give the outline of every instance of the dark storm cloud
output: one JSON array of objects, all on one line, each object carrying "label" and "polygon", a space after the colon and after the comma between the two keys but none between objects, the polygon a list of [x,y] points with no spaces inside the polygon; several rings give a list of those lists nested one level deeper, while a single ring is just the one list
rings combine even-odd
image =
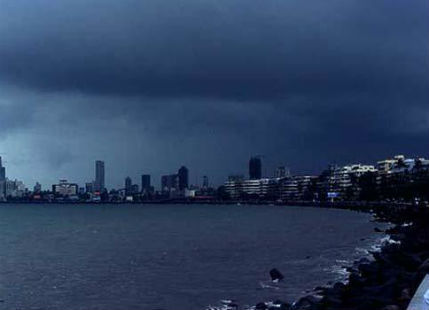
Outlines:
[{"label": "dark storm cloud", "polygon": [[[7,134],[16,130],[20,130],[24,128],[28,128],[32,126],[34,120],[35,106],[29,105],[27,101],[20,96],[11,101],[9,98],[0,98],[0,139]],[[3,88],[0,86],[0,93],[5,93]]]},{"label": "dark storm cloud", "polygon": [[428,1],[312,0],[190,0],[184,1],[160,0],[0,0],[0,86],[21,89],[25,94],[0,92],[0,135],[13,132],[6,145],[17,154],[23,144],[34,158],[22,158],[28,161],[25,171],[34,167],[36,160],[50,162],[49,183],[53,175],[70,173],[76,178],[85,173],[85,181],[92,177],[92,160],[105,158],[107,163],[120,162],[121,166],[109,165],[112,184],[121,184],[124,175],[148,170],[155,175],[172,172],[181,163],[190,166],[192,172],[206,173],[222,181],[227,173],[244,171],[248,157],[253,154],[267,155],[265,162],[272,165],[289,164],[295,172],[317,172],[332,160],[341,163],[358,161],[369,162],[397,153],[407,153],[411,156],[427,155],[429,126],[428,108],[429,96],[429,7]]},{"label": "dark storm cloud", "polygon": [[383,1],[331,1],[323,3],[319,1],[141,1],[48,1],[44,0],[22,1],[3,1],[1,13],[0,73],[5,79],[44,90],[78,90],[91,93],[171,97],[180,96],[192,96],[246,99],[284,99],[289,93],[302,93],[329,94],[333,92],[364,91],[380,92],[395,89],[400,82],[421,89],[426,87],[424,76],[429,72],[423,56],[428,50],[427,42],[429,23],[425,9],[429,9],[427,2]]}]

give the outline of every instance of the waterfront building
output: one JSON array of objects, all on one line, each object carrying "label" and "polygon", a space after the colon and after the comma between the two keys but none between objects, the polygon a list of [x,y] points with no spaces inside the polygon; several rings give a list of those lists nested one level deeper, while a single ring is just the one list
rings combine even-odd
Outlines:
[{"label": "waterfront building", "polygon": [[281,179],[279,182],[279,193],[280,199],[284,201],[297,200],[311,200],[315,199],[315,195],[316,183],[318,178],[315,176],[303,175],[305,176],[294,176],[287,178]]},{"label": "waterfront building", "polygon": [[97,160],[95,164],[95,175],[94,190],[98,192],[103,192],[105,189],[105,165],[104,161],[98,160]]},{"label": "waterfront building", "polygon": [[426,195],[427,191],[429,164],[429,160],[422,158],[407,158],[403,155],[397,155],[392,158],[387,159],[377,162],[377,166],[379,170],[376,177],[376,194],[378,198],[385,199],[415,199]]},{"label": "waterfront building", "polygon": [[[396,155],[392,158],[388,158],[377,162],[377,168],[378,172],[376,178],[376,183],[377,193],[383,198],[387,197],[392,196],[392,187],[395,183],[399,182],[400,174],[403,172],[408,170],[410,164],[410,160],[406,160],[404,155]],[[404,164],[407,162],[408,165]]]},{"label": "waterfront building", "polygon": [[137,184],[132,184],[131,189],[131,194],[132,194],[134,195],[139,193],[139,185]]},{"label": "waterfront building", "polygon": [[415,162],[413,168],[413,172],[416,173],[423,171],[428,172],[429,170],[429,159],[422,158],[418,158],[414,160],[416,161]]},{"label": "waterfront building", "polygon": [[310,201],[315,199],[315,192],[316,184],[318,177],[316,176],[309,175],[306,175],[302,176],[295,176],[295,178],[297,182],[297,187],[298,191],[296,196],[298,200],[305,200]]},{"label": "waterfront building", "polygon": [[249,178],[252,180],[262,179],[262,165],[261,158],[259,157],[252,157],[249,161]]},{"label": "waterfront building", "polygon": [[341,193],[343,197],[351,198],[356,199],[358,194],[360,190],[359,185],[358,185],[360,177],[364,174],[369,172],[373,173],[377,171],[373,165],[352,164],[354,165],[349,165],[341,167],[336,173],[335,177],[338,184],[338,189]]},{"label": "waterfront building", "polygon": [[318,195],[322,200],[326,199],[328,195],[333,195],[338,196],[340,190],[339,185],[340,167],[336,165],[330,165],[327,169],[322,172],[318,179],[317,184],[317,191]]},{"label": "waterfront building", "polygon": [[294,200],[297,198],[298,194],[298,182],[296,178],[292,177],[288,178],[281,179],[279,187],[280,197],[281,201],[287,201]]},{"label": "waterfront building", "polygon": [[2,164],[2,159],[0,155],[0,200],[4,200],[6,197],[6,169]]},{"label": "waterfront building", "polygon": [[378,173],[381,175],[390,173],[395,164],[398,162],[399,158],[403,158],[403,156],[402,155],[398,155],[393,159],[387,159],[379,161],[378,161],[376,166],[377,168]]},{"label": "waterfront building", "polygon": [[188,188],[189,186],[188,181],[189,183],[189,173],[188,169],[184,166],[183,166],[179,169],[178,174],[179,190],[183,191],[184,190]]},{"label": "waterfront building", "polygon": [[264,179],[260,179],[259,192],[259,198],[261,198],[271,200],[275,200],[279,198],[279,179],[275,178],[262,178]]},{"label": "waterfront building", "polygon": [[251,198],[278,199],[278,179],[262,178],[264,179],[251,179],[245,180],[242,178],[237,178],[231,177],[228,181],[224,183],[225,192],[229,195],[231,199],[236,199],[245,198],[243,199]]},{"label": "waterfront building", "polygon": [[40,193],[42,191],[42,187],[40,183],[38,182],[37,181],[33,189],[34,194],[35,193]]},{"label": "waterfront building", "polygon": [[94,181],[90,182],[85,183],[85,192],[88,193],[94,193]]},{"label": "waterfront building", "polygon": [[321,191],[320,196],[325,198],[329,197],[341,200],[353,200],[357,199],[361,190],[359,183],[362,176],[367,173],[376,173],[377,169],[372,165],[364,165],[360,164],[352,164],[344,166],[331,165],[328,169],[323,172],[319,179],[319,188]]},{"label": "waterfront building", "polygon": [[125,194],[128,195],[132,194],[132,180],[129,176],[125,178]]},{"label": "waterfront building", "polygon": [[261,191],[261,180],[259,179],[251,179],[247,180],[243,180],[241,188],[243,193],[247,194],[245,195],[255,196],[259,196],[262,194]]},{"label": "waterfront building", "polygon": [[183,193],[183,197],[188,198],[195,198],[196,194],[197,191],[194,189],[185,189]]},{"label": "waterfront building", "polygon": [[424,163],[428,161],[423,158],[419,158],[415,159],[407,158],[403,155],[396,155],[391,159],[387,159],[377,162],[378,179],[378,183],[382,182],[384,178],[389,178],[391,174],[395,174],[408,172],[412,173],[417,162],[419,166],[424,166]]},{"label": "waterfront building", "polygon": [[68,197],[72,197],[77,195],[78,193],[78,185],[74,183],[70,183],[66,180],[60,180],[58,184],[56,184],[52,185],[52,192],[53,192],[55,196]]},{"label": "waterfront building", "polygon": [[3,168],[2,162],[2,158],[0,155],[0,181],[5,181],[6,177],[6,170],[4,166]]},{"label": "waterfront building", "polygon": [[170,175],[165,175],[161,177],[161,191],[164,193],[169,193],[173,191],[177,191],[179,188],[179,178],[177,174],[172,174]]},{"label": "waterfront building", "polygon": [[151,176],[147,174],[145,174],[141,176],[141,190],[143,194],[151,193],[152,192],[151,183]]},{"label": "waterfront building", "polygon": [[224,184],[225,191],[231,199],[238,199],[241,197],[242,193],[242,185],[244,181],[244,177],[240,175],[232,175],[230,176],[229,176],[227,181]]},{"label": "waterfront building", "polygon": [[16,198],[23,197],[26,193],[26,189],[24,184],[22,181],[14,180],[10,180],[6,178],[5,183],[5,197],[11,197]]}]

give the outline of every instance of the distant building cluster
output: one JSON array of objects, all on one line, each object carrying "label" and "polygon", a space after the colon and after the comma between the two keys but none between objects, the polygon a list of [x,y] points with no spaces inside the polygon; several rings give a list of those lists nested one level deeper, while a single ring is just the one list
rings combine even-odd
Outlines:
[{"label": "distant building cluster", "polygon": [[107,190],[105,183],[105,165],[104,161],[100,160],[95,161],[95,180],[85,183],[85,187],[81,187],[76,183],[70,182],[66,179],[62,179],[57,183],[52,185],[51,190],[42,190],[41,184],[37,182],[32,191],[28,190],[25,186],[23,182],[16,180],[13,181],[6,178],[6,169],[3,165],[0,156],[0,202],[10,201],[55,202],[130,202],[157,201],[164,201],[174,199],[190,199],[213,200],[215,197],[216,190],[209,187],[209,181],[207,176],[203,176],[202,187],[189,184],[189,170],[183,165],[175,174],[165,175],[161,177],[161,189],[157,192],[151,182],[151,175],[147,174],[141,174],[141,184],[134,183],[131,177],[127,176],[124,181],[124,188]]},{"label": "distant building cluster", "polygon": [[189,173],[188,169],[183,165],[176,174],[166,175],[161,176],[161,188],[162,194],[170,197],[175,196],[190,196],[191,194],[189,191]]},{"label": "distant building cluster", "polygon": [[3,165],[1,155],[0,158],[0,201],[5,201],[8,197],[19,198],[28,195],[28,191],[25,187],[24,183],[21,181],[14,179],[16,180],[11,180],[6,177],[6,169]]},{"label": "distant building cluster", "polygon": [[151,175],[142,173],[140,183],[134,183],[131,177],[125,177],[123,188],[107,190],[105,183],[105,163],[101,160],[95,161],[95,180],[86,183],[82,188],[76,183],[63,179],[52,185],[51,189],[43,190],[40,183],[36,183],[32,191],[27,189],[22,181],[7,179],[6,170],[0,156],[0,201],[82,202],[109,202],[182,201],[218,202],[227,201],[243,201],[256,202],[265,201],[283,203],[302,201],[352,201],[356,200],[367,201],[428,201],[429,175],[429,160],[422,158],[407,158],[401,154],[392,158],[381,160],[374,165],[366,165],[359,163],[342,166],[331,165],[319,175],[292,175],[287,167],[283,166],[278,167],[271,177],[264,177],[262,171],[262,158],[258,156],[251,157],[249,161],[247,178],[242,175],[231,175],[225,183],[217,189],[210,187],[208,177],[203,175],[202,186],[193,185],[189,184],[189,169],[183,165],[174,173],[161,176],[160,189],[156,191],[151,182]]},{"label": "distant building cluster", "polygon": [[398,154],[391,159],[379,160],[376,165],[351,164],[344,166],[331,165],[319,175],[291,175],[287,167],[278,167],[274,177],[264,179],[261,174],[262,160],[256,157],[251,158],[249,162],[249,179],[245,178],[241,175],[231,175],[224,184],[224,192],[229,199],[236,200],[266,200],[282,202],[295,201],[360,200],[399,200],[428,199],[429,177],[429,160],[422,158],[410,159]]}]

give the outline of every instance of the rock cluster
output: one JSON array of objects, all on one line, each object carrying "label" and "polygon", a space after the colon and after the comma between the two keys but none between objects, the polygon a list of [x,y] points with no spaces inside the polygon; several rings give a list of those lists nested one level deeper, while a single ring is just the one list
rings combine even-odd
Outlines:
[{"label": "rock cluster", "polygon": [[313,294],[302,298],[293,304],[279,303],[281,306],[264,309],[317,310],[343,309],[348,310],[405,310],[417,288],[424,277],[429,271],[429,209],[415,206],[393,206],[390,208],[382,207],[372,210],[379,221],[388,221],[397,225],[386,232],[394,242],[386,243],[379,252],[373,252],[374,260],[362,259],[356,262],[353,266],[348,268],[349,274],[348,284],[338,283],[329,287],[317,287]]},{"label": "rock cluster", "polygon": [[[362,203],[358,205],[350,204],[334,205],[328,206],[339,208],[372,213],[376,221],[396,224],[386,231],[375,228],[376,233],[387,233],[390,237],[390,242],[385,242],[380,251],[371,253],[374,259],[370,260],[364,258],[355,262],[352,266],[347,268],[349,275],[347,284],[339,282],[332,286],[316,287],[312,294],[301,298],[292,304],[278,300],[273,302],[262,302],[248,309],[255,310],[381,310],[405,310],[418,287],[425,275],[429,273],[429,210],[427,206],[373,204],[369,205]],[[278,270],[274,269],[269,272],[273,280],[278,279],[282,281],[283,277]],[[228,310],[238,309],[238,304],[231,304],[217,309]]]}]

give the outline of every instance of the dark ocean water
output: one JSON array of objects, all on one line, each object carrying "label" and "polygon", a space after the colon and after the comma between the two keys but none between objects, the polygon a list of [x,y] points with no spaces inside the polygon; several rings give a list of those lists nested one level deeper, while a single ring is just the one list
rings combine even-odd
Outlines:
[{"label": "dark ocean water", "polygon": [[[280,298],[291,302],[306,290],[339,279],[341,266],[363,255],[363,249],[368,249],[381,237],[373,232],[374,226],[369,215],[349,211],[311,208],[264,206],[149,205],[139,206],[5,205],[0,205],[0,300],[0,309],[140,309],[199,310],[224,298],[233,299],[244,305]],[[263,288],[262,282],[268,280],[268,272],[275,266],[285,275],[286,280],[282,288]]]}]

